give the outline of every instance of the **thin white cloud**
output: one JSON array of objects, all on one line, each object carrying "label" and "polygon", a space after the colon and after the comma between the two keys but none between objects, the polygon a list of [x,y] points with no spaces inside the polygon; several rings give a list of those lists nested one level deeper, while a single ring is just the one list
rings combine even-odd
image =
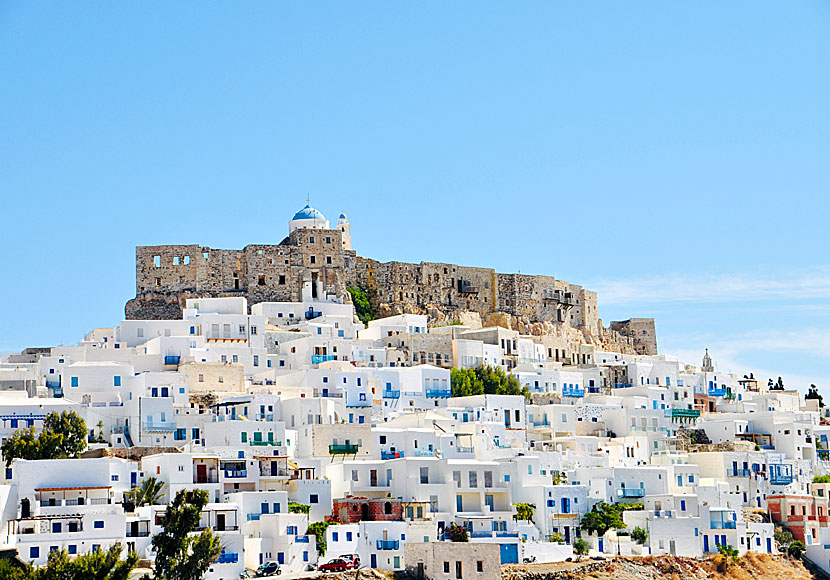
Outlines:
[{"label": "thin white cloud", "polygon": [[653,305],[664,303],[760,301],[785,299],[790,300],[830,300],[830,269],[823,267],[812,272],[793,275],[776,275],[753,276],[742,274],[711,274],[679,273],[632,279],[603,279],[585,286],[597,291],[601,306],[614,306],[638,304]]}]

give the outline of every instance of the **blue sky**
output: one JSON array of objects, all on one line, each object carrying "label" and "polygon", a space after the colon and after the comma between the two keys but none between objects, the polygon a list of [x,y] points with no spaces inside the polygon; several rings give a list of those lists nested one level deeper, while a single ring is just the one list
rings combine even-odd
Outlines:
[{"label": "blue sky", "polygon": [[0,170],[3,275],[0,287],[0,351],[77,341],[89,328],[117,324],[134,289],[134,245],[194,242],[224,248],[281,241],[291,215],[310,194],[313,204],[333,218],[341,210],[351,215],[356,250],[379,260],[444,261],[556,276],[600,291],[600,314],[605,320],[655,315],[661,350],[697,360],[708,345],[722,370],[782,376],[795,387],[830,375],[830,264],[826,244],[830,147],[830,8],[821,1],[753,2],[436,2],[64,3],[9,1],[0,3]]}]

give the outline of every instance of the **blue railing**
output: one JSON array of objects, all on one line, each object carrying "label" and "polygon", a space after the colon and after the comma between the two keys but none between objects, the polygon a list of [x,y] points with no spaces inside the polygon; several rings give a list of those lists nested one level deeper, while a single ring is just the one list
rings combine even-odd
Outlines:
[{"label": "blue railing", "polygon": [[150,421],[145,421],[141,424],[144,431],[168,432],[172,432],[176,430],[176,423],[172,422]]},{"label": "blue railing", "polygon": [[310,356],[312,364],[318,364],[324,362],[335,360],[335,355],[320,355],[314,354]]},{"label": "blue railing", "polygon": [[780,474],[776,475],[770,475],[770,483],[773,485],[787,485],[791,484],[794,480],[793,474]]},{"label": "blue railing", "polygon": [[256,514],[252,513],[248,513],[250,514],[247,514],[247,521],[256,521],[260,520],[261,514],[257,513]]},{"label": "blue railing", "polygon": [[632,387],[632,383],[614,383],[614,388],[630,388]]},{"label": "blue railing", "polygon": [[311,308],[305,312],[305,318],[308,320],[312,320],[319,317],[323,315],[323,313],[319,311],[315,311]]},{"label": "blue railing", "polygon": [[733,468],[728,470],[728,477],[750,477],[752,473],[750,469]]},{"label": "blue railing", "polygon": [[247,470],[233,470],[225,469],[224,472],[226,478],[243,478],[247,477]]},{"label": "blue railing", "polygon": [[543,420],[537,420],[531,421],[531,424],[535,427],[549,427],[550,425],[549,421],[547,419]]},{"label": "blue railing", "polygon": [[224,552],[219,555],[217,562],[220,563],[238,563],[238,553],[224,553]]},{"label": "blue railing", "polygon": [[627,498],[640,498],[645,496],[645,490],[642,488],[622,488],[617,490],[618,497]]},{"label": "blue railing", "polygon": [[377,540],[377,550],[395,550],[399,549],[399,540]]},{"label": "blue railing", "polygon": [[296,543],[309,543],[309,537],[307,536],[298,536],[294,539]]},{"label": "blue railing", "polygon": [[426,389],[426,398],[447,398],[451,397],[451,390],[441,389]]},{"label": "blue railing", "polygon": [[356,407],[360,408],[365,407],[371,407],[373,403],[371,400],[358,400],[356,401],[350,400],[346,403],[346,407]]},{"label": "blue railing", "polygon": [[381,451],[381,459],[386,460],[390,459],[394,459],[404,457],[404,451]]},{"label": "blue railing", "polygon": [[575,388],[566,388],[568,389],[563,389],[562,394],[564,397],[568,397],[577,398],[585,396],[585,389]]},{"label": "blue railing", "polygon": [[383,398],[390,399],[399,399],[401,395],[401,394],[400,390],[384,390],[382,396]]},{"label": "blue railing", "polygon": [[166,355],[165,357],[165,361],[164,361],[166,365],[178,365],[180,362],[180,358],[182,358],[178,355]]},{"label": "blue railing", "polygon": [[769,464],[768,468],[770,477],[770,483],[773,485],[787,485],[793,482],[794,478],[793,473],[793,466],[789,464]]},{"label": "blue railing", "polygon": [[722,397],[726,395],[727,393],[727,389],[725,388],[709,388],[708,392],[709,396]]},{"label": "blue railing", "polygon": [[588,393],[593,394],[597,394],[601,393],[601,387],[595,386],[589,386],[588,389]]}]

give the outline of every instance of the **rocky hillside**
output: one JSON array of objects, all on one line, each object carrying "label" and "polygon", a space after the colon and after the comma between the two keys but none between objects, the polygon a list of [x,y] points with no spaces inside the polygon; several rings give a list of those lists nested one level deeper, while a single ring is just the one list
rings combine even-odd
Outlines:
[{"label": "rocky hillside", "polygon": [[720,571],[716,562],[712,559],[703,560],[691,558],[666,556],[652,557],[628,557],[611,559],[603,561],[586,561],[579,563],[565,563],[514,565],[503,566],[502,580],[697,580],[720,579],[745,580],[814,580],[815,576],[806,569],[801,562],[781,556],[757,555],[750,553],[724,571]]}]

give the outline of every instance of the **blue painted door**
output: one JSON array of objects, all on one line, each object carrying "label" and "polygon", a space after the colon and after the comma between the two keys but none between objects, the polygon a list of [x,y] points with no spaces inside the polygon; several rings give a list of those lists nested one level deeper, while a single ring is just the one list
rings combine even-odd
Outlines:
[{"label": "blue painted door", "polygon": [[598,548],[600,552],[604,552],[603,545],[604,547],[604,543],[603,538],[599,538],[598,541]]},{"label": "blue painted door", "polygon": [[772,553],[771,538],[768,538],[767,537],[766,542],[767,553]]},{"label": "blue painted door", "polygon": [[704,553],[709,552],[708,539],[708,535],[704,535],[703,544],[703,551]]},{"label": "blue painted door", "polygon": [[518,544],[514,544],[501,544],[500,546],[501,564],[514,563],[518,563]]}]

